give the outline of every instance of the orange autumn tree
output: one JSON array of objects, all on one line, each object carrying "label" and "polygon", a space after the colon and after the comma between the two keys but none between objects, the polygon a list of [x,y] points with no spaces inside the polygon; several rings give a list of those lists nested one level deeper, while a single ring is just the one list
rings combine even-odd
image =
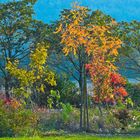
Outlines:
[{"label": "orange autumn tree", "polygon": [[[85,127],[83,128],[87,129],[89,128],[88,119],[88,104],[87,102],[88,100],[86,76],[86,65],[89,61],[90,59],[90,66],[89,73],[90,71],[92,81],[95,87],[94,90],[94,95],[97,95],[101,97],[99,98],[104,98],[105,95],[111,97],[112,95],[112,90],[109,77],[108,78],[108,73],[110,76],[110,73],[117,71],[117,67],[114,65],[115,59],[116,58],[118,54],[118,50],[121,46],[121,41],[117,38],[112,36],[110,32],[110,27],[108,26],[93,26],[95,25],[85,23],[85,21],[88,16],[88,12],[89,10],[85,7],[74,5],[73,9],[66,15],[62,15],[59,28],[57,29],[56,33],[61,33],[61,43],[64,45],[63,50],[64,54],[67,56],[71,53],[73,53],[76,57],[81,57],[81,55],[79,56],[79,51],[83,52],[82,53],[82,57],[84,57],[82,63],[82,77],[81,81],[83,81],[81,87],[81,99],[80,120],[80,128]],[[112,21],[112,24],[117,24]],[[94,72],[95,70],[95,75],[93,74]],[[104,92],[105,94],[102,93]]]},{"label": "orange autumn tree", "polygon": [[72,10],[68,10],[70,11],[67,13],[63,13],[61,17],[60,25],[57,29],[56,33],[60,33],[61,35],[61,43],[64,45],[63,50],[64,53],[68,58],[69,54],[74,54],[75,56],[75,57],[79,58],[79,75],[80,82],[79,86],[81,95],[80,114],[80,126],[81,130],[84,126],[84,129],[88,129],[89,125],[88,118],[88,103],[87,105],[88,99],[87,95],[86,78],[86,74],[85,65],[87,62],[87,56],[85,51],[85,47],[87,43],[89,33],[88,32],[87,28],[84,24],[84,21],[85,19],[88,15],[88,8],[75,5],[74,5]]},{"label": "orange autumn tree", "polygon": [[93,28],[93,33],[99,35],[96,37],[94,37],[94,41],[86,50],[89,55],[92,55],[91,63],[86,65],[86,69],[89,71],[91,78],[92,81],[94,85],[94,99],[96,103],[116,103],[117,100],[123,100],[124,97],[127,96],[127,92],[125,90],[123,86],[127,83],[126,82],[117,72],[118,68],[114,64],[116,59],[118,55],[118,50],[121,46],[121,41],[117,38],[113,37],[109,31],[109,27],[95,26]]}]

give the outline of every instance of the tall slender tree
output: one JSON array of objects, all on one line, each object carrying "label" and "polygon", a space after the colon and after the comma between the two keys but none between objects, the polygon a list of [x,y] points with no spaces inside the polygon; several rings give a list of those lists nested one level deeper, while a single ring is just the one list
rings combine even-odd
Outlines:
[{"label": "tall slender tree", "polygon": [[[114,26],[116,22],[110,16],[106,15],[100,11],[93,11],[92,14],[88,14],[89,9],[85,7],[74,7],[74,9],[70,10],[65,9],[62,13],[61,16],[61,20],[56,23],[60,25],[57,29],[57,36],[55,33],[52,38],[53,42],[52,43],[54,47],[56,54],[55,52],[55,57],[51,59],[51,63],[54,62],[52,65],[58,67],[73,77],[79,84],[79,86],[81,94],[80,115],[80,127],[81,129],[87,120],[87,128],[89,128],[88,117],[88,104],[87,83],[87,74],[85,68],[85,64],[92,58],[86,54],[86,46],[88,46],[88,42],[87,36],[91,37],[92,32],[89,33],[88,27],[89,29],[90,25],[102,26],[105,25],[109,25],[110,27]],[[62,38],[61,37],[63,38],[60,44],[59,40]],[[63,31],[63,35],[61,34]],[[55,44],[54,46],[54,42],[56,42]],[[64,52],[65,56],[63,54]],[[55,41],[58,40],[57,42]]]}]

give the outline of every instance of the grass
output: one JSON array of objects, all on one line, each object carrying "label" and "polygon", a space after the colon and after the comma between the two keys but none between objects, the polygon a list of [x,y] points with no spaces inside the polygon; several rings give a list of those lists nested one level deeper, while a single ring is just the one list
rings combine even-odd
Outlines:
[{"label": "grass", "polygon": [[0,138],[0,140],[140,140],[140,137],[124,137],[126,136],[120,137],[101,137],[97,136],[83,135],[68,135],[64,136],[58,136],[54,137],[56,136],[51,136],[42,138],[36,137],[30,138],[24,137],[26,138]]}]

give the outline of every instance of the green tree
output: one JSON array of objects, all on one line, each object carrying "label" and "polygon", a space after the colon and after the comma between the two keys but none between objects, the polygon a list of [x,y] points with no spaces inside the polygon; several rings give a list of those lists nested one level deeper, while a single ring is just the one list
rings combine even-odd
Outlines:
[{"label": "green tree", "polygon": [[36,0],[22,0],[20,1],[15,1],[4,3],[0,3],[0,73],[3,80],[3,83],[5,87],[6,95],[8,98],[9,96],[9,88],[10,90],[12,84],[12,80],[10,75],[9,72],[7,72],[5,68],[9,58],[12,63],[13,61],[17,59],[21,62],[27,63],[28,61],[27,57],[29,54],[31,49],[33,49],[35,44],[40,41],[45,39],[45,37],[46,25],[45,25],[41,22],[33,19],[32,17],[34,13],[33,6],[35,4]]},{"label": "green tree", "polygon": [[[122,45],[122,49],[120,51],[120,61],[119,65],[123,66],[124,70],[128,70],[126,71],[128,72],[126,76],[132,77],[134,78],[138,78],[139,81],[140,75],[140,39],[139,41],[140,33],[140,22],[136,21],[131,21],[130,23],[124,22],[120,22],[117,27],[116,30],[116,32],[121,39],[123,43]],[[131,75],[128,74],[130,73]]]}]

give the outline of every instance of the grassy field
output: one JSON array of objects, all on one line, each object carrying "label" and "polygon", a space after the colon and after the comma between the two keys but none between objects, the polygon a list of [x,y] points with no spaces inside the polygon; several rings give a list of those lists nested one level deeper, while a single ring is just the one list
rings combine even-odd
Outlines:
[{"label": "grassy field", "polygon": [[51,137],[40,138],[38,137],[30,138],[24,137],[26,138],[0,138],[0,140],[140,140],[140,137],[124,137],[126,136],[122,137],[102,137],[90,136],[86,135],[88,136],[84,135],[71,135],[67,136],[59,136],[53,137],[49,136]]}]

